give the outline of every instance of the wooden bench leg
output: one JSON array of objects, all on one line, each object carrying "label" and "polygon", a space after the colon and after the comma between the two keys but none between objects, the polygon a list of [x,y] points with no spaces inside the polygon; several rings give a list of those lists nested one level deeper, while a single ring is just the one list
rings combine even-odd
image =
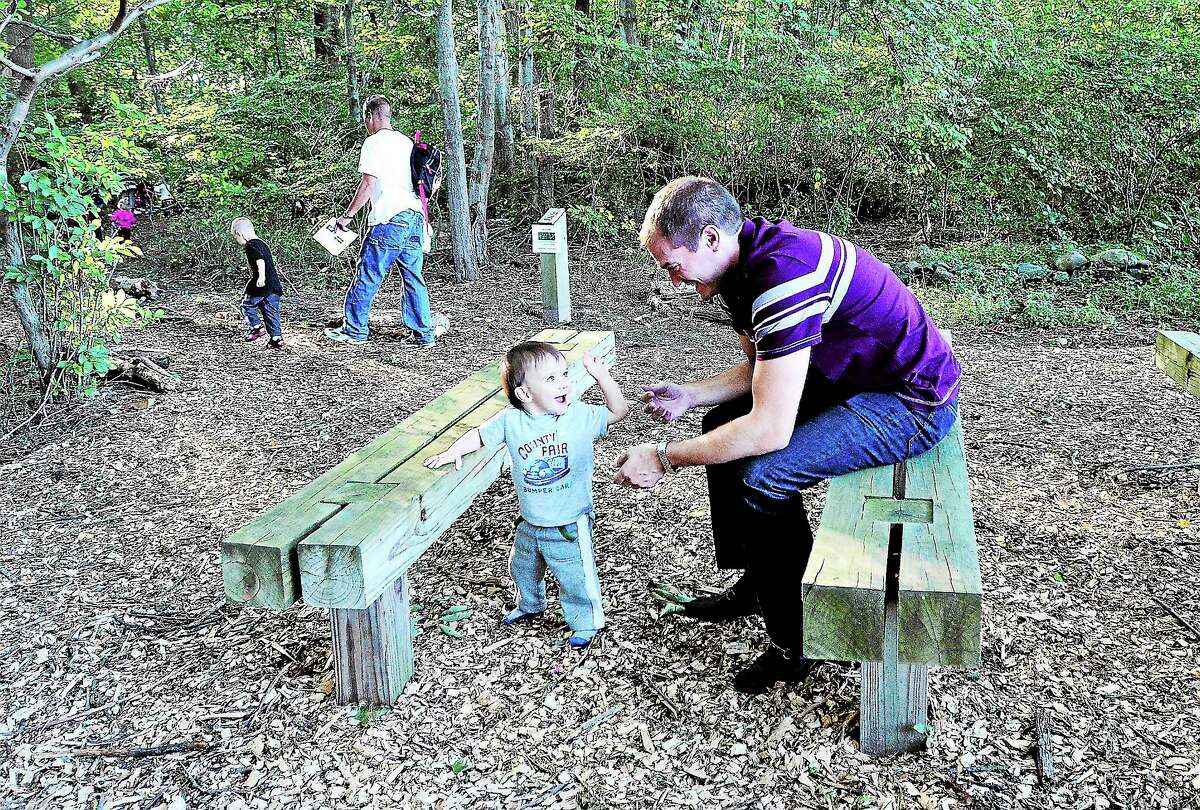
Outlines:
[{"label": "wooden bench leg", "polygon": [[876,755],[901,753],[919,750],[925,746],[926,736],[924,729],[928,721],[928,666],[921,664],[898,664],[894,662],[863,662],[860,704],[860,751]]},{"label": "wooden bench leg", "polygon": [[[883,662],[863,662],[861,669],[860,720],[860,751],[877,755],[903,753],[922,749],[926,744],[928,716],[928,665],[899,663],[898,579],[903,527],[893,524],[890,539],[883,630]],[[896,491],[902,496],[904,492],[904,472],[897,475]]]},{"label": "wooden bench leg", "polygon": [[339,704],[392,705],[402,692],[405,684],[413,673],[413,652],[407,573],[404,573],[367,609],[331,609],[336,697]]}]

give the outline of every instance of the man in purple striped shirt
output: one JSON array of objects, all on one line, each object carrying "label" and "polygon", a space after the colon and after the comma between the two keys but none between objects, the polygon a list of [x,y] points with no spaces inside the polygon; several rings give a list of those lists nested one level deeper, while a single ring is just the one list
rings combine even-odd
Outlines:
[{"label": "man in purple striped shirt", "polygon": [[932,447],[953,427],[961,369],[950,347],[911,292],[882,261],[840,237],[757,218],[744,221],[739,204],[721,185],[706,178],[684,177],[659,190],[646,214],[640,240],[676,285],[692,284],[704,300],[715,299],[731,317],[747,360],[715,377],[682,385],[662,381],[646,389],[647,412],[671,422],[693,407],[713,407],[703,418],[703,434],[684,441],[633,446],[621,456],[617,482],[649,488],[678,466],[705,465],[718,567],[744,569],[744,575],[727,592],[688,603],[684,614],[700,620],[720,621],[761,612],[772,644],[752,665],[735,676],[736,689],[762,693],[778,680],[802,681],[817,663],[802,656],[802,614],[798,588],[813,542],[800,492],[821,480],[919,455]]}]

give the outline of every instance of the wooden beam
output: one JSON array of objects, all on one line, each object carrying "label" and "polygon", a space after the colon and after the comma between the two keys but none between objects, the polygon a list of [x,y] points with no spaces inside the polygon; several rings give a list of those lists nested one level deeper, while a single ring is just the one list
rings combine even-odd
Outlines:
[{"label": "wooden beam", "polygon": [[980,663],[982,588],[961,426],[957,420],[948,435],[932,450],[907,462],[906,499],[930,499],[935,505],[931,523],[917,521],[904,523],[898,596],[899,645],[898,660],[903,662],[972,668]]},{"label": "wooden beam", "polygon": [[[446,449],[459,435],[482,424],[508,405],[495,371],[496,393],[459,417],[444,413],[444,422],[432,417],[426,443],[376,481],[392,489],[357,515],[352,523],[321,525],[297,545],[302,592],[306,604],[343,609],[363,609],[412,564],[499,475],[506,454],[502,446],[488,446],[465,458],[460,471],[447,466],[434,471],[424,467],[425,459]],[[614,360],[614,340],[611,332],[577,332],[573,330],[546,330],[536,338],[557,344],[566,356],[574,396],[578,396],[594,382],[582,367],[583,352],[590,350],[609,366]]]},{"label": "wooden beam", "polygon": [[1200,334],[1180,331],[1159,331],[1156,337],[1156,346],[1155,361],[1158,368],[1192,395],[1200,398]]},{"label": "wooden beam", "polygon": [[[470,412],[480,417],[488,407],[496,411],[504,400],[499,384],[499,363],[498,359],[453,387],[277,505],[261,513],[221,543],[221,561],[226,599],[233,603],[284,611],[301,597],[301,577],[297,548],[301,541],[318,531],[333,536],[363,530],[360,521],[366,508],[383,500],[403,481],[390,476],[456,426]],[[569,347],[594,344],[601,354],[612,355],[612,333],[581,333],[607,336],[607,340],[584,338],[581,344],[577,330],[547,329],[533,338]],[[570,370],[577,385],[586,374],[580,365]],[[374,583],[375,595],[389,583]],[[352,606],[365,609],[369,601]]]},{"label": "wooden beam", "polygon": [[803,579],[804,656],[821,660],[882,661],[883,628],[889,525],[864,516],[864,506],[868,498],[892,498],[892,467],[868,468],[830,481],[825,507]]}]

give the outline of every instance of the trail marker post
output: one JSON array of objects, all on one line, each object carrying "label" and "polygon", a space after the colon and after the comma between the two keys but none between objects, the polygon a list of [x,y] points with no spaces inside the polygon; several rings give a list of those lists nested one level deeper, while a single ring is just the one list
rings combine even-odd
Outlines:
[{"label": "trail marker post", "polygon": [[564,209],[552,208],[547,211],[540,220],[532,226],[533,253],[540,254],[544,321],[549,325],[571,322],[570,289],[567,250],[566,217]]}]

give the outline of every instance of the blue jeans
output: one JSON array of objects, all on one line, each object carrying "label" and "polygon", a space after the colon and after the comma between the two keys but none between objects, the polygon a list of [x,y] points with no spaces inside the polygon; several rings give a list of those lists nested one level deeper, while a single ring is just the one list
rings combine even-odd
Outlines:
[{"label": "blue jeans", "polygon": [[426,343],[435,340],[427,287],[422,274],[423,266],[422,248],[424,221],[422,212],[407,210],[388,221],[371,227],[363,245],[357,272],[345,298],[343,332],[352,338],[364,340],[368,337],[368,319],[374,297],[383,283],[393,263],[399,260],[404,288],[402,308],[404,324],[414,332],[417,342]]},{"label": "blue jeans", "polygon": [[546,610],[545,574],[548,567],[559,582],[559,600],[567,624],[577,633],[589,637],[605,625],[591,532],[592,518],[586,514],[573,524],[561,527],[545,527],[535,526],[522,519],[518,523],[509,565],[517,593],[517,609],[524,613],[539,613]]},{"label": "blue jeans", "polygon": [[[720,568],[744,568],[757,595],[769,636],[776,644],[790,650],[802,650],[802,616],[798,589],[814,541],[800,492],[823,480],[870,467],[886,465],[922,454],[937,444],[950,430],[958,416],[956,400],[930,413],[911,412],[894,393],[868,391],[834,403],[814,397],[802,402],[789,446],[771,453],[706,467],[717,563]],[[749,396],[712,408],[703,419],[704,433],[749,412],[753,402]]]},{"label": "blue jeans", "polygon": [[278,337],[282,335],[281,328],[280,305],[281,297],[273,292],[266,295],[246,295],[243,300],[242,307],[250,329],[254,329],[260,326],[265,322],[268,333],[271,337]]}]

